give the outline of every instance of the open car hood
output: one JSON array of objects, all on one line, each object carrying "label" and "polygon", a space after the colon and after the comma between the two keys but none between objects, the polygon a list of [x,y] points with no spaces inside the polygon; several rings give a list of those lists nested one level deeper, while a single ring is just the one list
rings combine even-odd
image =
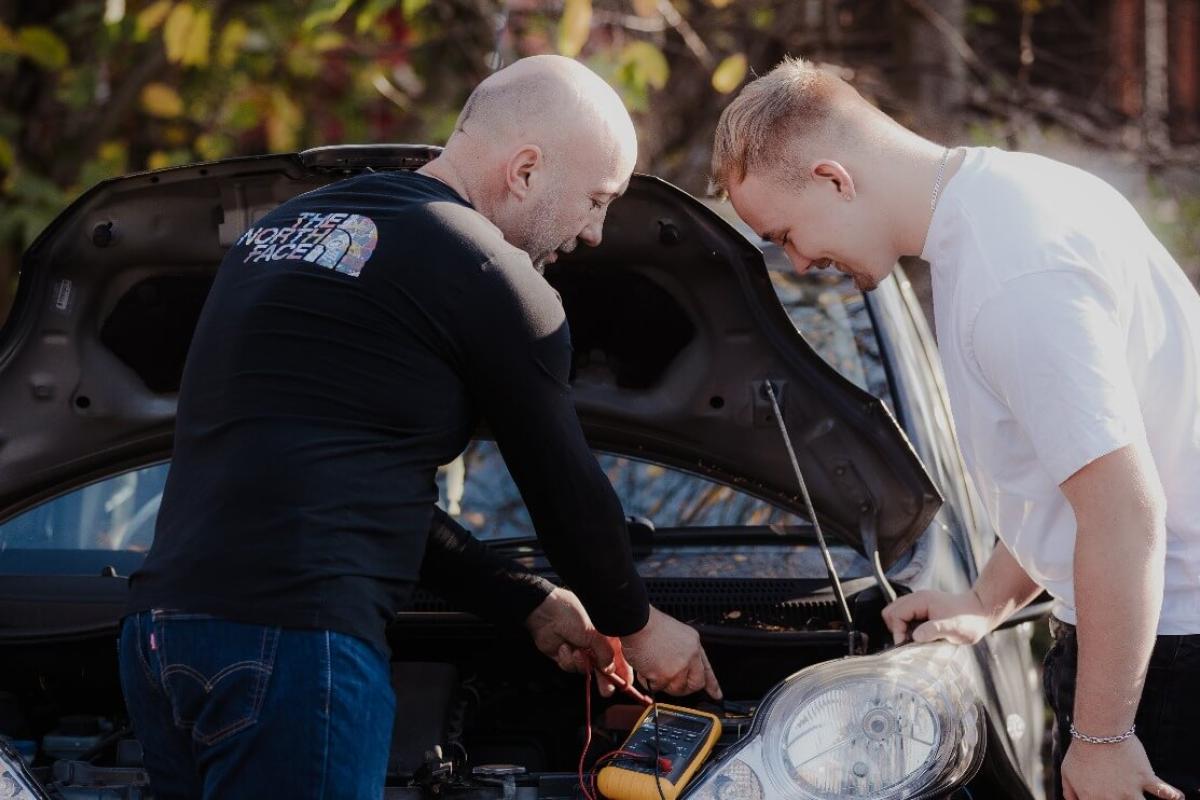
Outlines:
[{"label": "open car hood", "polygon": [[[656,178],[637,175],[609,213],[601,247],[580,249],[547,270],[546,276],[563,295],[576,353],[575,399],[589,441],[597,448],[675,466],[718,480],[806,516],[792,468],[763,387],[767,379],[775,388],[821,524],[864,554],[875,537],[885,566],[894,561],[924,530],[941,504],[939,493],[885,405],[830,368],[796,331],[773,289],[759,249],[691,195]],[[251,223],[292,196],[364,169],[412,169],[434,156],[438,148],[375,145],[321,148],[303,153],[245,158],[139,174],[104,182],[83,195],[52,223],[25,255],[14,309],[0,335],[0,518],[113,470],[169,456],[177,392],[188,343],[209,286],[225,251]]]}]

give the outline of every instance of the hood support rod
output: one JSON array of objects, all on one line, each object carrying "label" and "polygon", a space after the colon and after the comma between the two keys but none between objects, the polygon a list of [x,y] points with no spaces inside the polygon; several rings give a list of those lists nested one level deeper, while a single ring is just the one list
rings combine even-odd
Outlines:
[{"label": "hood support rod", "polygon": [[800,489],[802,497],[817,537],[819,546],[843,620],[851,637],[853,651],[853,642],[855,629],[852,617],[841,582],[838,576],[817,515],[814,508],[787,429],[783,417],[772,381],[766,378],[763,382],[763,389],[770,403]]}]

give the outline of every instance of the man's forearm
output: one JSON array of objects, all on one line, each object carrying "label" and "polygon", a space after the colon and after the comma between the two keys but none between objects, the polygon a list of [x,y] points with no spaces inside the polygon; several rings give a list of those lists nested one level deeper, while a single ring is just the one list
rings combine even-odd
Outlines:
[{"label": "man's forearm", "polygon": [[1136,714],[1155,637],[1162,595],[1165,531],[1154,515],[1136,510],[1079,529],[1076,540],[1074,579],[1077,618],[1078,658],[1074,723],[1080,732],[1095,736],[1115,736],[1129,729]]},{"label": "man's forearm", "polygon": [[998,543],[972,589],[990,620],[993,628],[1034,599],[1041,591],[1041,587],[1031,579],[1002,541]]}]

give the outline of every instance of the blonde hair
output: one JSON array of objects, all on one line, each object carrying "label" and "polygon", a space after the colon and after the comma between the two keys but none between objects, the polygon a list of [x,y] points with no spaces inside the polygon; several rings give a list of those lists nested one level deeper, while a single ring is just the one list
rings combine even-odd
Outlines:
[{"label": "blonde hair", "polygon": [[804,172],[795,143],[816,133],[834,133],[842,127],[840,114],[835,114],[839,103],[848,91],[858,98],[857,92],[839,78],[802,59],[786,57],[783,61],[768,73],[748,84],[722,113],[715,134],[712,159],[712,191],[717,194],[725,194],[731,183],[740,182],[752,171],[767,167],[789,179],[803,182]]}]

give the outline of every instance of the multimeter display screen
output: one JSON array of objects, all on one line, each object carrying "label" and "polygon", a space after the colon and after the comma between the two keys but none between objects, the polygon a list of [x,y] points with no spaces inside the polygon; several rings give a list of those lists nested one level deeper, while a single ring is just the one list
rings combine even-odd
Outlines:
[{"label": "multimeter display screen", "polygon": [[[659,725],[662,727],[668,727],[697,732],[706,730],[709,724],[707,720],[681,716],[667,712],[660,712],[659,717]],[[644,727],[653,728],[653,718],[652,716],[647,719]]]}]

